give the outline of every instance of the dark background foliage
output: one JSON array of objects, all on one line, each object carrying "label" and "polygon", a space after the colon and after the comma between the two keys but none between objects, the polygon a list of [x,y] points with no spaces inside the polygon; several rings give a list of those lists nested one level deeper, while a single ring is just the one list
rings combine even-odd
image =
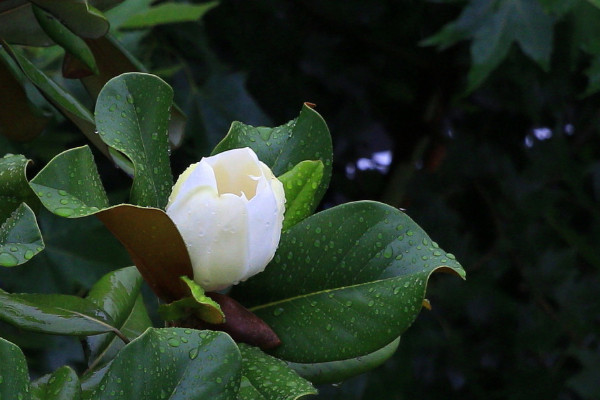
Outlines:
[{"label": "dark background foliage", "polygon": [[[433,310],[424,312],[403,337],[397,355],[378,369],[337,386],[320,387],[322,399],[343,399],[596,399],[600,398],[600,303],[598,299],[600,259],[595,244],[600,235],[600,184],[599,97],[595,93],[600,87],[600,10],[586,0],[472,0],[468,2],[391,0],[327,2],[319,1],[229,0],[208,13],[202,22],[160,26],[145,34],[127,34],[120,39],[144,64],[173,84],[177,102],[188,115],[187,142],[171,155],[175,175],[210,151],[224,135],[233,119],[256,125],[280,125],[295,117],[304,101],[315,103],[331,129],[334,146],[334,176],[322,208],[357,199],[376,199],[405,209],[443,248],[456,254],[468,273],[466,283],[452,276],[435,275],[427,291]],[[77,251],[92,255],[85,269],[64,270],[78,254],[66,254],[59,234],[50,237],[44,260],[0,276],[5,289],[74,293],[81,292],[114,265],[106,256],[119,254],[119,266],[127,265],[127,258],[98,226],[43,216],[42,228],[49,232],[91,231],[102,246],[78,247]],[[16,337],[41,373],[82,357],[68,352],[62,340]],[[34,170],[63,148],[60,144],[78,144],[65,122],[51,128],[32,145],[9,145],[9,151],[39,158]],[[125,198],[127,179],[105,164],[101,170],[112,196]],[[53,356],[37,351],[53,342]]]},{"label": "dark background foliage", "polygon": [[[209,14],[198,36],[181,29],[160,31],[175,53],[185,56],[201,87],[236,83],[245,89],[246,105],[222,104],[221,108],[248,122],[263,123],[266,118],[278,124],[294,117],[301,102],[312,101],[328,122],[334,139],[335,172],[325,206],[368,197],[403,208],[445,248],[455,252],[469,273],[466,283],[447,276],[436,276],[428,289],[433,311],[425,311],[404,336],[396,356],[379,369],[334,388],[321,388],[322,398],[367,399],[416,399],[421,398],[574,399],[599,397],[600,364],[598,278],[600,263],[595,244],[600,232],[600,154],[598,127],[599,99],[586,75],[594,61],[580,50],[590,38],[577,32],[600,23],[597,10],[587,2],[574,2],[560,15],[546,3],[541,16],[531,2],[516,2],[535,30],[530,38],[516,28],[514,43],[499,31],[487,39],[509,42],[506,56],[483,82],[471,91],[469,74],[474,64],[467,40],[443,51],[421,43],[478,2],[445,4],[409,1],[339,2],[295,1],[227,2]],[[552,42],[547,64],[523,50],[522,43],[546,35]],[[199,47],[210,55],[196,59],[184,55]],[[497,14],[511,2],[480,2],[479,6],[495,4]],[[207,59],[217,60],[218,72],[206,73]],[[373,153],[391,151],[391,165]],[[213,102],[221,93],[202,96],[201,104]],[[191,136],[204,129],[190,124]],[[500,17],[513,22],[511,13]],[[544,24],[545,17],[552,18],[552,25]]]}]

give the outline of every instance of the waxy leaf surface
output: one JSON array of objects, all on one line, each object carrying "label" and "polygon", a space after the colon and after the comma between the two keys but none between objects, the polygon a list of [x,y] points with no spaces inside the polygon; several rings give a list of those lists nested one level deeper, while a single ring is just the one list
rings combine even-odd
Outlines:
[{"label": "waxy leaf surface", "polygon": [[168,328],[160,329],[150,328],[142,335],[123,348],[114,359],[100,383],[86,398],[97,400],[134,399],[157,400],[165,399],[178,400],[210,399],[219,400],[234,400],[240,383],[241,369],[241,357],[237,346],[229,336],[220,332],[195,330],[179,328]]},{"label": "waxy leaf surface", "polygon": [[[135,267],[127,267],[109,273],[96,282],[88,294],[86,299],[105,311],[112,319],[115,327],[121,331],[129,340],[133,340],[144,332],[147,328],[151,327],[151,322],[146,311],[140,291],[143,279]],[[87,337],[85,341],[87,349],[89,369],[97,369],[111,360],[124,345],[124,342],[113,333],[108,333]]]},{"label": "waxy leaf surface", "polygon": [[55,294],[11,294],[0,290],[0,319],[21,329],[36,332],[52,334],[72,335],[79,336],[97,334],[114,330],[112,319],[102,310],[89,301],[75,296]]},{"label": "waxy leaf surface", "polygon": [[0,337],[0,360],[3,360],[0,364],[0,399],[20,399],[27,400],[31,398],[29,391],[29,378],[28,369],[25,357],[19,347],[12,343]]},{"label": "waxy leaf surface", "polygon": [[97,130],[103,141],[111,148],[125,155],[134,165],[134,178],[130,201],[134,204],[164,209],[173,184],[169,158],[169,147],[167,129],[173,96],[173,92],[169,85],[156,76],[142,73],[126,73],[110,80],[103,88],[98,96],[95,112]]},{"label": "waxy leaf surface", "polygon": [[234,290],[232,294],[267,323],[281,339],[282,345],[271,352],[275,357],[298,363],[317,363],[349,359],[372,353],[394,341],[411,325],[421,308],[429,275],[440,267],[464,277],[464,271],[451,254],[446,253],[413,221],[403,212],[381,203],[364,201],[341,205],[311,216],[283,233],[280,244],[274,259],[265,270]]},{"label": "waxy leaf surface", "polygon": [[46,400],[81,400],[81,387],[79,378],[74,370],[68,366],[63,366],[52,373],[44,376],[38,379],[31,384],[31,390],[33,399]]},{"label": "waxy leaf surface", "polygon": [[31,206],[37,203],[35,196],[28,184],[25,171],[29,161],[24,156],[7,154],[0,159],[0,224],[13,213],[22,202],[27,202]]},{"label": "waxy leaf surface", "polygon": [[25,263],[31,259],[37,254],[44,249],[44,243],[38,226],[35,218],[35,214],[27,204],[22,203],[5,222],[0,225],[0,266],[11,267]]},{"label": "waxy leaf surface", "polygon": [[317,394],[317,392],[311,383],[302,378],[293,370],[288,367],[286,363],[265,353],[258,348],[241,343],[238,345],[242,356],[242,374],[248,381],[253,388],[266,400],[293,400],[308,395]]},{"label": "waxy leaf surface", "polygon": [[286,199],[284,220],[283,223],[283,230],[287,229],[303,219],[311,215],[317,205],[315,196],[318,189],[323,178],[324,164],[320,161],[315,161],[307,160],[299,163],[293,169],[278,177],[283,185]]}]

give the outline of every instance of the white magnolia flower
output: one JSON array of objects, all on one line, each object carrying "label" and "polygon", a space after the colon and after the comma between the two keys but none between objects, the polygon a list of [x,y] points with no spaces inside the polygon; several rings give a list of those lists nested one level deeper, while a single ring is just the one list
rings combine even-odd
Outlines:
[{"label": "white magnolia flower", "polygon": [[191,165],[181,174],[173,188],[165,211],[175,223],[187,246],[194,272],[194,280],[207,291],[219,290],[240,282],[262,271],[273,257],[280,239],[284,211],[285,195],[282,184],[249,147],[226,151],[211,157],[205,157],[199,162]]}]

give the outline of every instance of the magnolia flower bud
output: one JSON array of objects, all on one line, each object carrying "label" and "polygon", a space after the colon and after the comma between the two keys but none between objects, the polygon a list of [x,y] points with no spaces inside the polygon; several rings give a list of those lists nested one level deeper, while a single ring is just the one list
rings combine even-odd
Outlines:
[{"label": "magnolia flower bud", "polygon": [[211,157],[202,158],[200,162],[191,165],[181,174],[173,188],[165,211],[176,225],[187,246],[194,272],[194,280],[207,291],[219,290],[240,282],[262,271],[273,257],[280,239],[284,211],[285,195],[282,184],[249,147],[226,151]]}]

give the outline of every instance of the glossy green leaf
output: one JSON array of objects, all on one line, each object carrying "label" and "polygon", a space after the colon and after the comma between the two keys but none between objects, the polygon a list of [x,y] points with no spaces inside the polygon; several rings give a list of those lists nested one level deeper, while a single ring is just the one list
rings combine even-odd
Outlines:
[{"label": "glossy green leaf", "polygon": [[23,202],[27,202],[30,206],[38,202],[28,184],[26,174],[26,168],[28,164],[28,160],[24,156],[7,154],[0,159],[0,224],[11,215],[14,210]]},{"label": "glossy green leaf", "polygon": [[0,39],[0,43],[2,46],[20,67],[26,77],[34,84],[47,99],[78,127],[85,136],[101,151],[108,157],[111,158],[106,145],[95,132],[96,127],[91,112],[66,90],[52,80],[17,50],[12,48],[5,42]]},{"label": "glossy green leaf", "polygon": [[285,212],[283,224],[283,231],[299,222],[312,214],[318,205],[318,201],[315,197],[317,191],[323,178],[324,164],[320,161],[313,161],[307,160],[299,163],[292,169],[277,178],[282,182],[285,192],[286,201],[285,208]]},{"label": "glossy green leaf", "polygon": [[21,329],[36,332],[52,334],[73,335],[77,336],[92,335],[105,332],[114,331],[112,319],[104,310],[100,309],[88,300],[74,296],[54,294],[11,294],[0,290],[0,319]]},{"label": "glossy green leaf", "polygon": [[[112,318],[115,327],[119,329],[129,340],[133,340],[141,334],[152,325],[145,308],[140,291],[143,279],[135,267],[127,267],[109,273],[100,279],[91,289],[86,299],[105,311]],[[113,359],[116,354],[124,345],[123,341],[113,333],[99,335],[87,337],[85,341],[89,369],[97,369]]]},{"label": "glossy green leaf", "polygon": [[318,363],[299,363],[287,362],[287,365],[294,370],[301,376],[315,384],[337,383],[373,369],[382,364],[394,354],[398,347],[400,342],[400,337],[393,341],[393,342],[370,354],[349,359]]},{"label": "glossy green leaf", "polygon": [[[96,59],[96,63],[99,69],[99,74],[83,77],[81,81],[89,92],[93,99],[97,99],[98,95],[105,84],[114,77],[127,72],[137,71],[146,72],[143,64],[139,61],[114,39],[110,37],[104,37],[99,39],[87,40],[86,42],[90,48]],[[169,142],[172,148],[179,147],[183,141],[186,117],[178,106],[174,104],[171,110],[171,115],[168,128],[169,134]],[[130,2],[125,2],[123,6],[127,5]],[[118,11],[116,7],[113,11]]]},{"label": "glossy green leaf", "polygon": [[240,343],[239,347],[242,357],[242,374],[261,396],[267,400],[294,400],[309,395],[318,393],[311,383],[302,378],[293,370],[288,367],[285,362],[268,355],[259,349],[255,347]]},{"label": "glossy green leaf", "polygon": [[332,147],[330,134],[326,124],[322,117],[313,109],[307,105],[304,105],[298,117],[284,125],[275,128],[255,127],[238,122],[233,123],[226,137],[217,145],[212,154],[216,154],[233,148],[250,147],[255,151],[261,161],[268,165],[277,177],[290,170],[299,163],[306,160],[321,160],[324,166],[323,178],[315,196],[315,201],[317,205],[325,192],[330,181],[332,168]]},{"label": "glossy green leaf", "polygon": [[[2,135],[16,141],[28,141],[37,137],[44,129],[49,121],[49,115],[46,115],[31,102],[19,78],[20,74],[14,69],[18,69],[4,50],[0,49],[0,86],[2,89],[2,96],[10,100],[3,103],[2,107],[0,107],[0,135]],[[0,25],[2,24],[0,17]]]},{"label": "glossy green leaf", "polygon": [[93,54],[83,39],[72,32],[51,14],[45,11],[36,5],[32,5],[33,12],[38,22],[47,35],[52,38],[54,42],[62,47],[69,53],[86,65],[90,70],[97,74],[98,71]]},{"label": "glossy green leaf", "polygon": [[134,204],[164,209],[173,184],[169,161],[167,128],[173,96],[173,92],[169,85],[156,76],[140,73],[126,73],[110,80],[104,87],[98,97],[95,111],[97,128],[101,138],[107,145],[128,157],[133,163],[135,174],[130,200]]},{"label": "glossy green leaf", "polygon": [[27,262],[44,249],[44,243],[34,213],[28,205],[23,202],[4,223],[0,227],[0,266],[11,267],[19,265]]},{"label": "glossy green leaf", "polygon": [[0,364],[0,399],[20,399],[27,400],[31,398],[29,391],[29,378],[26,360],[20,348],[14,344],[0,337],[0,360],[3,360]]},{"label": "glossy green leaf", "polygon": [[52,159],[30,182],[31,187],[42,203],[47,209],[57,215],[64,217],[75,218],[90,215],[108,206],[108,200],[100,179],[91,151],[87,146],[67,150]]},{"label": "glossy green leaf", "polygon": [[181,3],[163,3],[152,7],[140,13],[135,14],[125,21],[120,27],[124,29],[141,29],[153,27],[158,25],[176,23],[195,21],[199,19],[206,13],[218,5],[218,2],[211,2],[197,5]]},{"label": "glossy green leaf", "polygon": [[[30,183],[46,208],[55,214],[64,217],[76,218],[95,214],[125,247],[144,278],[159,297],[166,301],[173,301],[190,294],[180,280],[179,276],[192,276],[191,262],[185,244],[172,220],[160,209],[123,204],[108,208],[108,202],[102,186],[89,148],[81,147],[68,150],[56,156]],[[169,265],[169,270],[163,267]]]},{"label": "glossy green leaf", "polygon": [[182,399],[191,400],[196,399],[227,400],[234,399],[240,383],[241,367],[241,357],[237,346],[229,336],[223,333],[212,331],[201,331],[179,328],[170,328],[160,329],[150,328],[142,335],[123,348],[110,365],[100,384],[87,398],[96,400],[109,399],[135,399],[156,400],[168,398],[174,400]]},{"label": "glossy green leaf", "polygon": [[82,399],[90,399],[93,391],[97,389],[108,371],[112,362],[111,361],[98,369],[88,370],[81,376]]},{"label": "glossy green leaf", "polygon": [[161,318],[168,321],[172,321],[186,317],[192,313],[202,320],[212,324],[219,324],[225,322],[225,316],[218,303],[206,295],[202,287],[186,276],[179,277],[184,283],[188,289],[191,296],[186,297],[171,303],[160,305],[158,311]]},{"label": "glossy green leaf", "polygon": [[35,4],[52,14],[77,35],[86,38],[97,38],[103,36],[108,32],[109,26],[109,22],[99,11],[89,8],[87,0],[64,0],[60,1],[50,0],[30,0]]},{"label": "glossy green leaf", "polygon": [[413,221],[403,212],[381,203],[365,201],[341,205],[311,216],[283,233],[275,258],[263,272],[235,288],[232,294],[269,325],[284,343],[272,352],[277,358],[300,363],[315,363],[349,359],[372,353],[387,345],[401,335],[413,322],[421,308],[428,279],[433,271],[443,268],[464,277],[464,271],[451,254],[447,254]]},{"label": "glossy green leaf", "polygon": [[100,222],[94,218],[71,219],[59,217],[49,212],[44,207],[38,215],[38,221],[40,228],[44,235],[45,249],[26,264],[25,268],[0,269],[0,280],[4,289],[10,292],[19,293],[23,292],[38,293],[63,293],[68,294],[86,291],[105,274],[115,269],[131,265],[132,262],[123,246],[112,236]]},{"label": "glossy green leaf", "polygon": [[267,400],[251,383],[245,376],[242,376],[239,390],[237,396],[237,400]]},{"label": "glossy green leaf", "polygon": [[31,383],[31,391],[33,399],[46,400],[77,400],[81,399],[81,387],[79,378],[74,370],[68,366],[63,366],[52,373],[44,376]]}]

